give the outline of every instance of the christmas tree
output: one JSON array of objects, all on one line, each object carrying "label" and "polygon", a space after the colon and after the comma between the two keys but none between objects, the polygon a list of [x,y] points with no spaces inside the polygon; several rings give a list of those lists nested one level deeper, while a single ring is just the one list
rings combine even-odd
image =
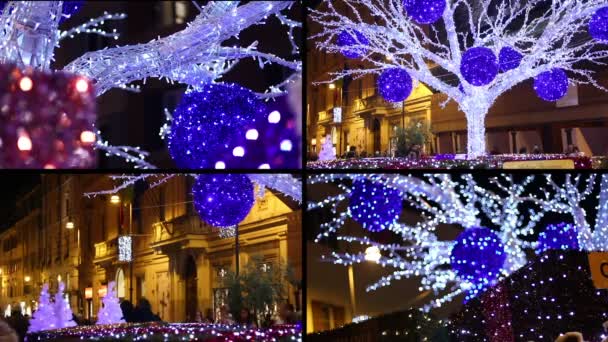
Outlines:
[{"label": "christmas tree", "polygon": [[103,305],[100,309],[98,313],[98,317],[97,324],[105,324],[122,323],[126,323],[122,318],[123,314],[121,309],[119,303],[116,293],[115,286],[115,282],[111,281],[108,285],[108,290],[107,294],[103,299]]},{"label": "christmas tree", "polygon": [[54,317],[54,312],[50,302],[50,296],[48,290],[48,284],[45,283],[41,291],[38,306],[38,310],[35,311],[33,315],[29,325],[28,332],[35,332],[39,331],[52,329],[56,328]]},{"label": "christmas tree", "polygon": [[605,0],[574,1],[568,0],[536,1],[504,0],[463,0],[459,1],[437,0],[360,0],[355,7],[348,1],[327,1],[320,10],[311,9],[309,16],[324,29],[315,36],[318,48],[329,53],[342,53],[345,57],[359,60],[352,67],[330,73],[329,78],[322,83],[331,83],[350,77],[359,78],[365,75],[377,75],[377,91],[387,101],[397,103],[407,99],[414,88],[413,80],[418,80],[436,92],[443,92],[442,106],[453,100],[465,115],[467,122],[467,153],[470,159],[485,155],[485,117],[498,98],[510,89],[528,80],[534,80],[534,90],[542,100],[554,102],[566,96],[570,85],[587,84],[606,90],[594,77],[595,72],[587,66],[602,63],[608,56],[605,44],[608,40],[608,8]]},{"label": "christmas tree", "polygon": [[331,135],[327,135],[319,153],[319,160],[322,161],[332,160],[336,159],[336,154],[334,149],[332,140]]},{"label": "christmas tree", "polygon": [[53,309],[55,317],[55,327],[59,329],[61,328],[77,326],[76,325],[72,318],[73,314],[68,301],[64,297],[63,293],[64,293],[65,286],[63,282],[59,282],[58,290],[54,297],[55,301],[53,305]]}]

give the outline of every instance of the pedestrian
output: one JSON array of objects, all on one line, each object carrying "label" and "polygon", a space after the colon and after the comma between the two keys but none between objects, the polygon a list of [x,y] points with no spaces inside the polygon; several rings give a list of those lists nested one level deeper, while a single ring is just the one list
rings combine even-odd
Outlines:
[{"label": "pedestrian", "polygon": [[240,309],[240,313],[239,318],[237,321],[239,325],[244,326],[248,328],[257,328],[257,326],[255,322],[252,317],[251,313],[248,308],[244,307]]},{"label": "pedestrian", "polygon": [[14,330],[10,327],[8,323],[0,319],[0,341],[5,342],[18,342],[19,338]]},{"label": "pedestrian", "polygon": [[152,312],[150,302],[146,298],[142,297],[139,300],[137,305],[134,310],[134,322],[146,322],[161,321],[160,317]]},{"label": "pedestrian", "polygon": [[120,305],[120,307],[122,311],[123,316],[122,317],[125,321],[126,322],[131,323],[129,322],[134,322],[134,316],[133,318],[134,309],[133,304],[128,300],[123,300]]}]

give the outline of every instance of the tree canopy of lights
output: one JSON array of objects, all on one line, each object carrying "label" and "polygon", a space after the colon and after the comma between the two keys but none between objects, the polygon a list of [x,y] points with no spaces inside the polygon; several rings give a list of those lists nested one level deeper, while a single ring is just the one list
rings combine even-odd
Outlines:
[{"label": "tree canopy of lights", "polygon": [[[309,193],[314,193],[314,185],[336,186],[340,193],[309,201],[307,210],[324,210],[329,214],[319,228],[316,243],[333,236],[347,244],[360,245],[360,252],[343,253],[338,250],[324,256],[322,260],[342,265],[349,265],[366,262],[365,249],[369,247],[378,248],[381,255],[372,261],[387,269],[386,275],[366,287],[369,292],[406,278],[420,277],[420,291],[429,290],[434,292],[436,299],[424,306],[425,311],[440,306],[462,293],[470,299],[527,264],[527,253],[540,249],[578,249],[588,251],[608,251],[608,175],[565,174],[557,181],[550,174],[519,176],[505,174],[491,178],[483,184],[470,174],[457,175],[439,174],[421,176],[369,174],[328,174],[308,177]],[[387,242],[385,235],[381,238],[374,230],[362,229],[360,233],[345,233],[343,229],[347,221],[363,227],[357,212],[349,209],[351,197],[355,194],[357,206],[364,200],[356,188],[362,182],[374,184],[367,207],[373,207],[377,193],[398,194],[409,214],[408,224],[401,219],[387,224],[385,230],[392,232],[395,238]],[[451,242],[438,238],[438,226],[445,224],[463,228],[460,236]],[[564,231],[566,225],[555,222],[555,226],[544,227],[538,224],[548,213],[560,214],[571,218],[571,226]],[[593,218],[586,216],[584,201],[595,201],[597,215]],[[478,271],[471,267],[471,260],[481,267]],[[480,229],[483,222],[492,224]],[[571,234],[575,234],[576,242],[572,241]],[[379,201],[378,206],[386,205]],[[483,255],[480,261],[477,255]]]},{"label": "tree canopy of lights", "polygon": [[[301,27],[301,23],[288,17],[285,13],[296,1],[255,1],[240,5],[240,1],[211,1],[203,6],[196,6],[200,12],[184,29],[171,35],[140,44],[110,47],[86,53],[70,62],[63,70],[75,74],[82,75],[92,82],[97,96],[101,96],[110,89],[118,88],[130,91],[139,91],[139,87],[131,84],[136,81],[144,81],[151,77],[187,85],[187,92],[196,91],[206,84],[220,82],[221,77],[232,69],[239,61],[250,58],[256,60],[261,69],[270,64],[279,65],[287,69],[284,80],[261,93],[256,93],[261,99],[268,100],[285,95],[300,79],[302,63],[299,59],[299,46],[294,37],[295,31]],[[127,15],[108,13],[65,31],[59,30],[59,23],[70,16],[82,6],[81,2],[52,1],[9,1],[2,10],[0,17],[0,63],[13,63],[22,68],[30,67],[48,72],[53,72],[54,53],[62,41],[83,33],[95,34],[118,39],[117,31],[108,32],[101,27],[107,21],[124,19]],[[224,42],[234,37],[238,38],[240,33],[250,27],[263,24],[269,20],[279,20],[284,27],[292,48],[292,61],[257,49],[258,41],[248,46],[225,46]],[[110,156],[120,157],[140,168],[155,168],[145,160],[149,153],[132,146],[113,146],[97,132],[95,139],[95,147]],[[168,129],[166,125],[161,128],[161,137]]]},{"label": "tree canopy of lights", "polygon": [[[404,69],[413,78],[446,96],[443,107],[451,100],[456,102],[467,119],[467,154],[470,159],[485,155],[485,117],[497,98],[515,86],[529,79],[535,79],[534,88],[539,96],[546,101],[555,101],[564,96],[568,85],[588,84],[606,91],[595,79],[593,70],[583,69],[583,65],[603,65],[608,57],[608,8],[605,0],[574,1],[570,0],[538,1],[507,0],[503,1],[481,0],[390,0],[384,1],[366,0],[326,1],[319,8],[310,12],[310,17],[322,27],[320,32],[311,36],[320,50],[330,53],[341,53],[350,58],[358,58],[362,63],[355,63],[348,69],[332,72],[324,83],[330,83],[348,76],[357,78],[370,74],[380,75],[386,70],[394,68]],[[567,72],[568,78],[563,77],[562,71]],[[346,45],[344,37],[349,37]]]}]

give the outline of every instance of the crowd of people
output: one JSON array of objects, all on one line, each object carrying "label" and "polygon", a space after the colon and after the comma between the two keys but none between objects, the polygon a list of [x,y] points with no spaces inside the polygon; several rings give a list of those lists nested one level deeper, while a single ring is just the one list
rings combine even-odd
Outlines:
[{"label": "crowd of people", "polygon": [[[204,316],[201,311],[197,311],[194,322],[203,323],[233,324],[237,324],[251,328],[258,328],[254,315],[250,309],[245,307],[242,308],[236,318],[233,317],[227,305],[222,305],[216,319],[213,318],[213,311],[210,309],[206,309]],[[264,319],[260,323],[260,327],[265,328],[275,325],[288,324],[297,324],[300,320],[297,314],[294,310],[294,306],[289,303],[284,303],[279,306],[276,318],[274,318],[269,314],[265,315]]]}]

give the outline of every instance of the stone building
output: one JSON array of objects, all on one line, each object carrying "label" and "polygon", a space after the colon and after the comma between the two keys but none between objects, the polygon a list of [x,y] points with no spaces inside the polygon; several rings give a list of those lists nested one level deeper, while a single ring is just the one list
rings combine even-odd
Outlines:
[{"label": "stone building", "polygon": [[[217,310],[227,295],[221,281],[227,270],[235,268],[235,238],[221,236],[219,229],[204,224],[194,210],[190,193],[192,177],[179,175],[152,189],[139,185],[116,196],[83,197],[83,193],[112,188],[113,184],[107,175],[44,175],[37,191],[42,194],[39,206],[9,229],[0,235],[0,267],[2,271],[0,305],[3,310],[22,302],[33,309],[43,282],[51,283],[51,292],[55,291],[59,280],[64,281],[73,312],[87,318],[95,317],[109,281],[116,281],[118,297],[135,302],[143,296],[150,301],[153,311],[166,321],[179,322],[192,320],[196,311]],[[301,210],[295,202],[277,193],[265,190],[263,198],[258,198],[250,213],[239,226],[240,264],[241,270],[253,256],[261,257],[266,268],[285,261],[293,267],[297,279],[301,279]],[[127,250],[119,247],[119,239],[130,235],[132,262],[120,261],[120,253]],[[285,282],[289,295],[288,300],[299,308],[301,294],[298,285]]]}]

